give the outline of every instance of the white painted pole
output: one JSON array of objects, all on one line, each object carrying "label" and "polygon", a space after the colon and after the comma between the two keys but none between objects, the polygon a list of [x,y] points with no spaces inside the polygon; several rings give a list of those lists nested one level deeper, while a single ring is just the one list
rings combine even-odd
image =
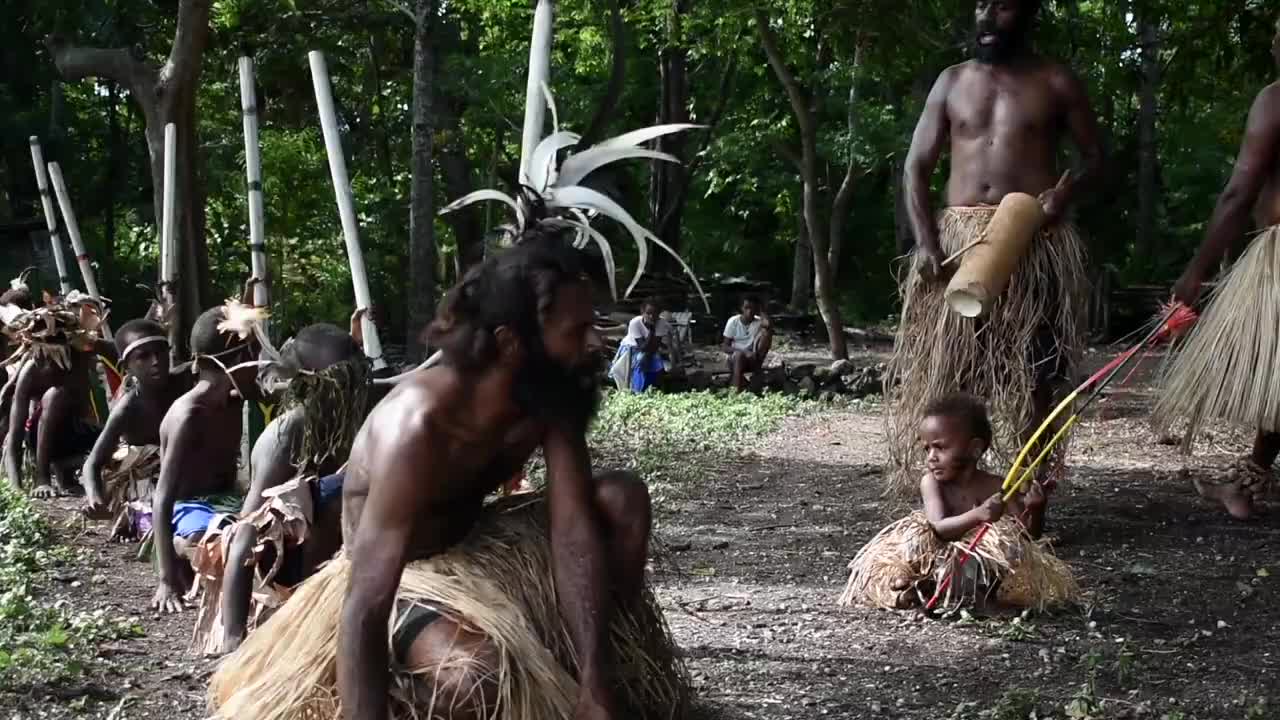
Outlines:
[{"label": "white painted pole", "polygon": [[[321,51],[311,51],[308,55],[325,144],[348,256],[357,309],[368,309],[372,304],[358,232],[352,193],[339,132],[326,63]],[[376,327],[366,312],[362,319],[363,341],[365,353],[373,361],[374,369],[384,369],[387,365],[382,356],[382,350]]]},{"label": "white painted pole", "polygon": [[533,151],[543,136],[546,103],[542,90],[543,83],[549,85],[550,59],[554,13],[554,0],[538,0],[535,12],[530,51],[526,95],[526,103],[523,127],[519,179],[522,184],[533,185],[530,175],[530,167]]},{"label": "white painted pole", "polygon": [[245,158],[248,195],[250,242],[252,275],[260,281],[254,285],[253,302],[255,306],[266,307],[270,305],[264,223],[264,206],[258,125],[258,112],[254,87],[254,66],[251,57],[240,57],[238,62],[245,148]]},{"label": "white painted pole", "polygon": [[67,269],[51,194],[41,147],[37,137],[32,135],[29,139],[31,153],[40,195],[57,271],[59,276],[60,291],[64,296],[74,290]]},{"label": "white painted pole", "polygon": [[[86,251],[62,173],[57,162],[49,162],[48,167],[48,175],[57,198],[69,240],[74,251],[87,292],[93,299],[101,301],[101,297],[92,265]],[[100,327],[103,337],[108,340],[112,338],[111,330],[105,320]]]},{"label": "white painted pole", "polygon": [[177,278],[176,237],[176,202],[177,198],[176,177],[176,124],[169,123],[165,125],[164,138],[163,182],[161,239],[161,284],[176,300],[177,290],[173,285]]}]

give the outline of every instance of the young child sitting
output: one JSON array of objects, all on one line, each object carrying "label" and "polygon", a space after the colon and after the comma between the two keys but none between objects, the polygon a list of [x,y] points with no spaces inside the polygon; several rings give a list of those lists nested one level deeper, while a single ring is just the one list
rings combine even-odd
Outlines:
[{"label": "young child sitting", "polygon": [[[1040,484],[1032,482],[1023,494],[1004,503],[1001,478],[978,467],[991,442],[992,430],[984,405],[973,397],[957,394],[940,398],[929,406],[919,428],[920,440],[926,455],[926,471],[920,483],[923,509],[886,527],[863,548],[849,565],[851,575],[839,602],[843,605],[862,604],[890,609],[903,609],[928,602],[949,575],[954,577],[940,599],[942,608],[952,610],[965,606],[982,606],[991,601],[1011,606],[1042,607],[1073,601],[1079,592],[1068,567],[1033,538],[1024,524],[1046,500]],[[992,525],[966,562],[959,564],[976,534],[985,525]]]}]

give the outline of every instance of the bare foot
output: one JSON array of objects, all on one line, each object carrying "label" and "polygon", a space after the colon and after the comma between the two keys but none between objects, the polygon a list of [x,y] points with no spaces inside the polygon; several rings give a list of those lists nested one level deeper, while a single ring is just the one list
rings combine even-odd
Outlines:
[{"label": "bare foot", "polygon": [[50,484],[44,483],[36,486],[32,489],[30,494],[32,498],[46,499],[58,497],[58,491]]},{"label": "bare foot", "polygon": [[1197,477],[1192,478],[1193,485],[1199,495],[1203,498],[1220,502],[1232,517],[1239,520],[1248,520],[1253,518],[1257,509],[1255,501],[1256,496],[1264,493],[1270,481],[1270,472],[1260,467],[1247,458],[1242,458],[1232,465],[1222,480],[1217,482]]}]

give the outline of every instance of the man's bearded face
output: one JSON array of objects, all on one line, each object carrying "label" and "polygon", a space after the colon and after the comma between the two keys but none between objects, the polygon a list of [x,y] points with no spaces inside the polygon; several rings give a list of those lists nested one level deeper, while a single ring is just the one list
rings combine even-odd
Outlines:
[{"label": "man's bearded face", "polygon": [[1015,52],[1024,46],[1031,23],[1031,10],[1026,0],[979,0],[975,7],[975,56],[980,62],[988,64],[1001,64],[1007,62]]}]

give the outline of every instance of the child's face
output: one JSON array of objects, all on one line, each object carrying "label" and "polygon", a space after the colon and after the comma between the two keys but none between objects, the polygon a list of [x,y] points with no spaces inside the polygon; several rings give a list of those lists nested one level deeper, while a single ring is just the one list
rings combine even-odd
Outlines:
[{"label": "child's face", "polygon": [[920,428],[920,439],[926,453],[926,465],[929,473],[940,483],[953,482],[965,472],[973,468],[983,451],[983,441],[973,436],[964,423],[953,418],[942,416],[928,416],[922,422]]}]

